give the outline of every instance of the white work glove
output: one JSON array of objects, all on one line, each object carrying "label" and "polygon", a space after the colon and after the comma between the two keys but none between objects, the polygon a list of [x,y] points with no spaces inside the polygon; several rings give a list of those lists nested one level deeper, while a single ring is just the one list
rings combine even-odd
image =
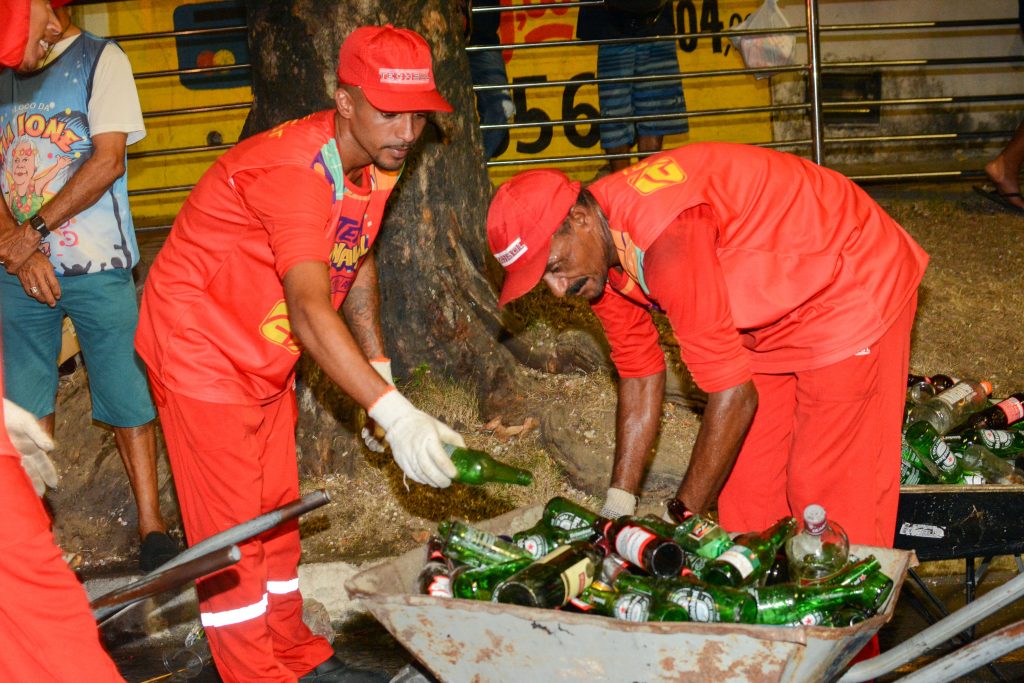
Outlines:
[{"label": "white work glove", "polygon": [[604,504],[599,514],[608,519],[616,519],[623,516],[631,516],[635,514],[638,501],[638,497],[631,493],[622,489],[612,487],[608,489]]},{"label": "white work glove", "polygon": [[[383,441],[383,434],[372,421],[364,425],[361,430],[361,436],[365,444],[370,451],[377,453],[385,453],[386,447]],[[394,383],[392,375],[391,362],[389,358],[381,358],[368,361],[370,364],[384,380],[386,382],[393,387]]]},{"label": "white work glove", "polygon": [[390,390],[378,399],[368,410],[368,415],[383,428],[395,461],[408,477],[419,483],[441,488],[448,487],[458,472],[444,448],[443,442],[465,448],[464,438],[448,426],[416,408],[396,390]]},{"label": "white work glove", "polygon": [[47,453],[54,448],[54,444],[33,415],[21,407],[5,398],[3,402],[5,426],[11,441],[22,457],[22,465],[32,482],[34,490],[40,497],[44,495],[46,486],[55,487],[58,481],[57,472]]}]

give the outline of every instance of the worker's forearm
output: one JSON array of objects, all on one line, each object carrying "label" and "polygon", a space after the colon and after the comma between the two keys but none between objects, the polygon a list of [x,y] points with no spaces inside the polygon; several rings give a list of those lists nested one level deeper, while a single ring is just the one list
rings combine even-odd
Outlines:
[{"label": "worker's forearm", "polygon": [[619,382],[616,427],[616,447],[611,486],[635,494],[639,492],[644,470],[659,428],[665,381],[664,371],[658,374],[636,378],[621,378]]},{"label": "worker's forearm", "polygon": [[367,362],[355,339],[341,319],[330,306],[303,311],[289,312],[294,332],[312,358],[337,385],[363,408],[367,408],[390,387]]},{"label": "worker's forearm", "polygon": [[345,299],[342,309],[350,331],[367,358],[377,358],[386,356],[380,320],[380,298],[377,271],[374,257],[370,254],[361,266],[356,278]]},{"label": "worker's forearm", "polygon": [[748,382],[723,391],[710,393],[708,401],[693,450],[687,472],[678,490],[677,496],[691,512],[704,513],[713,505],[732,468],[754,416],[757,406],[757,392],[752,382]]}]

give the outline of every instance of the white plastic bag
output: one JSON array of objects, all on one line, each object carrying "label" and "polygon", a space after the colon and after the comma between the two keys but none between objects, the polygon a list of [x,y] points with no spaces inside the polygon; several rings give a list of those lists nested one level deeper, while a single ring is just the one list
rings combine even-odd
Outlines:
[{"label": "white plastic bag", "polygon": [[[746,68],[758,68],[790,65],[796,63],[794,58],[796,35],[788,34],[738,36],[730,39],[733,45],[740,53]],[[778,0],[765,0],[761,7],[749,15],[745,21],[736,26],[733,30],[744,30],[789,28],[790,26],[778,6]],[[771,73],[759,73],[754,76],[759,79],[770,77]]]}]

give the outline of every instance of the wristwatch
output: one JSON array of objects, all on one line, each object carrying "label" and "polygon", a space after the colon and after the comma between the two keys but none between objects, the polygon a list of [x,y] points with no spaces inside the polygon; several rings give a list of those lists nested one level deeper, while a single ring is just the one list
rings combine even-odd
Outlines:
[{"label": "wristwatch", "polygon": [[29,219],[30,226],[39,233],[41,239],[45,239],[50,233],[45,221],[38,213]]}]

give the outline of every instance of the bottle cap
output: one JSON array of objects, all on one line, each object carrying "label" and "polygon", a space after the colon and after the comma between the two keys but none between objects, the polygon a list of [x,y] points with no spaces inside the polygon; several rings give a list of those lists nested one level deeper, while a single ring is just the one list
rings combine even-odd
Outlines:
[{"label": "bottle cap", "polygon": [[991,395],[993,388],[992,384],[986,380],[982,380],[980,383],[986,394],[987,395]]},{"label": "bottle cap", "polygon": [[821,505],[815,504],[811,504],[805,508],[803,516],[807,532],[813,535],[819,535],[824,531],[826,524],[826,511]]}]

